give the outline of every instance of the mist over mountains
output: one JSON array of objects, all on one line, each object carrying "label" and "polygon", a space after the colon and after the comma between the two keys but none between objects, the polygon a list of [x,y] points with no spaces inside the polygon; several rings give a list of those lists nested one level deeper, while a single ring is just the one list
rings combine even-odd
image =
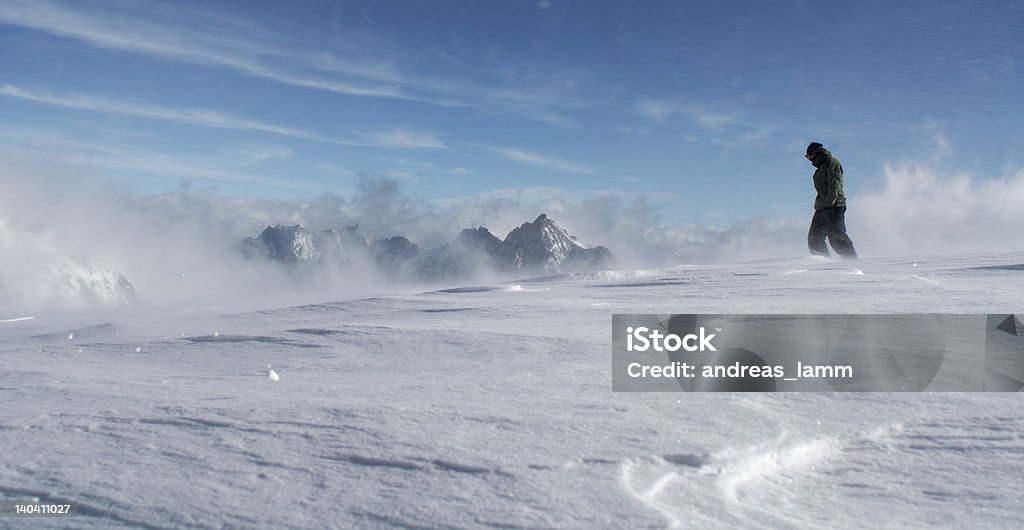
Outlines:
[{"label": "mist over mountains", "polygon": [[[267,226],[257,237],[248,237],[224,248],[215,267],[224,270],[235,267],[239,274],[249,274],[250,286],[262,282],[264,292],[320,291],[343,284],[428,283],[471,281],[485,278],[491,280],[609,268],[615,264],[611,251],[603,246],[587,248],[543,213],[533,221],[521,224],[500,239],[484,227],[463,229],[452,241],[424,248],[403,235],[372,239],[363,236],[357,224],[338,229],[309,230],[299,224]],[[120,306],[140,300],[131,275],[106,262],[99,263],[71,255],[49,234],[0,218],[0,246],[6,255],[18,258],[0,266],[0,307],[81,309]],[[196,290],[215,289],[222,275],[203,277],[195,267],[176,272],[165,271],[163,283]],[[163,245],[168,260],[195,249]]]},{"label": "mist over mountains", "polygon": [[369,265],[391,279],[414,281],[438,281],[468,279],[487,274],[520,275],[561,273],[608,267],[614,262],[611,251],[602,245],[587,249],[544,213],[531,222],[527,222],[512,230],[504,239],[500,239],[484,227],[463,230],[450,242],[430,248],[423,248],[401,235],[370,240],[360,234],[358,224],[339,229],[311,231],[299,225],[286,226],[282,225],[268,226],[256,237],[245,238],[241,244],[241,252],[250,259],[263,259],[287,265],[299,270],[321,267],[358,267]]},{"label": "mist over mountains", "polygon": [[[615,268],[644,269],[690,264],[733,263],[806,254],[807,212],[768,218],[742,218],[722,225],[669,222],[651,197],[604,194],[492,194],[444,202],[421,200],[403,193],[397,181],[367,177],[352,196],[323,195],[310,199],[279,200],[225,195],[209,189],[193,189],[186,181],[175,191],[150,195],[109,183],[84,179],[63,167],[19,166],[0,155],[0,256],[0,318],[12,318],[50,309],[70,309],[115,304],[134,298],[147,303],[242,308],[315,299],[376,294],[399,285],[394,279],[422,280],[471,277],[481,270],[508,277],[581,267],[601,251],[579,252],[555,231],[538,259],[526,237],[500,238],[502,234],[530,232],[520,224],[544,211],[580,238],[566,237],[585,251],[589,241],[615,250]],[[1024,218],[1024,171],[987,179],[910,162],[887,165],[872,191],[864,191],[865,177],[851,180],[849,230],[865,257],[996,252],[1014,250]],[[295,225],[309,236],[281,237],[281,246],[251,247],[249,257],[238,248],[244,239],[258,239],[264,226],[272,228],[267,237]],[[292,240],[297,238],[306,252],[292,253]],[[679,199],[678,210],[686,210],[688,202]]]},{"label": "mist over mountains", "polygon": [[[112,306],[132,302],[137,298],[134,285],[121,273],[98,265],[80,257],[67,255],[45,234],[12,220],[0,217],[0,276],[0,309],[9,304],[19,304],[27,301],[70,309],[76,309],[94,306]],[[19,266],[23,262],[31,263],[31,266]]]}]

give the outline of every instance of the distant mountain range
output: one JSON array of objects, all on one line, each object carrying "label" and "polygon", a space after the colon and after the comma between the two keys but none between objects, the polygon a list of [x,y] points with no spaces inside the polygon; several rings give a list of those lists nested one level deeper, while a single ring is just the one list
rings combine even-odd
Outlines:
[{"label": "distant mountain range", "polygon": [[555,273],[605,268],[611,265],[613,256],[605,246],[585,248],[543,213],[535,221],[525,223],[514,229],[501,241],[486,228],[464,229],[452,242],[433,248],[423,249],[402,235],[370,241],[359,234],[357,225],[338,230],[310,231],[299,225],[266,227],[259,236],[246,238],[242,242],[242,252],[249,258],[270,260],[297,267],[311,267],[327,264],[342,265],[369,262],[389,276],[417,280],[439,280],[465,278],[487,272],[510,273],[517,275]]},{"label": "distant mountain range", "polygon": [[[257,237],[244,238],[240,243],[240,251],[246,258],[281,263],[300,276],[322,267],[373,269],[391,279],[403,281],[455,281],[496,274],[523,276],[606,269],[612,266],[613,256],[605,246],[585,248],[543,213],[536,220],[522,224],[501,240],[484,227],[463,230],[451,241],[438,247],[422,248],[401,235],[371,241],[359,233],[357,225],[335,230],[310,231],[299,225],[266,227]],[[121,273],[83,260],[66,256],[60,247],[52,244],[40,233],[0,217],[0,255],[26,257],[0,262],[0,307],[37,308],[41,307],[84,308],[127,304],[137,299],[135,286]]]}]

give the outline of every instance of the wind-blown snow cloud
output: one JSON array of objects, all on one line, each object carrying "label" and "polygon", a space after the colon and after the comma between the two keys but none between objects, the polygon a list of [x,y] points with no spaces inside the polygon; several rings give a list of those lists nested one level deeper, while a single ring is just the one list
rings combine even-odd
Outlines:
[{"label": "wind-blown snow cloud", "polygon": [[[299,224],[313,230],[359,224],[359,232],[372,239],[403,235],[425,248],[450,242],[462,228],[488,227],[500,239],[514,228],[544,212],[586,246],[609,246],[622,268],[642,268],[800,256],[806,255],[805,238],[809,218],[746,219],[727,226],[666,224],[645,197],[610,193],[581,197],[552,187],[547,193],[519,195],[506,193],[435,203],[408,197],[395,180],[364,177],[352,198],[327,195],[311,200],[276,200],[227,197],[186,188],[160,195],[141,195],[68,177],[53,176],[57,170],[44,171],[6,163],[0,177],[5,192],[0,198],[0,209],[5,215],[5,259],[2,282],[34,277],[28,273],[56,259],[72,259],[124,274],[135,285],[139,298],[146,301],[248,300],[285,295],[301,288],[289,274],[273,265],[248,262],[237,252],[240,239],[257,235],[266,225]],[[941,254],[1019,250],[1019,234],[1024,221],[1024,170],[995,179],[982,179],[968,173],[945,174],[920,163],[906,162],[885,166],[882,189],[875,193],[851,196],[848,226],[862,257]],[[372,271],[356,271],[321,277],[315,289],[323,296],[342,296],[356,289],[386,288],[384,283],[374,283]],[[28,240],[47,243],[43,249],[23,245]],[[11,236],[14,225],[22,236]]]},{"label": "wind-blown snow cloud", "polygon": [[[15,179],[6,169],[0,176],[0,182],[13,194],[0,197],[0,208],[11,220],[4,226],[5,256],[2,283],[19,278],[33,280],[19,283],[15,299],[0,296],[0,306],[19,302],[26,307],[37,307],[67,299],[61,292],[61,286],[31,271],[46,269],[63,262],[73,262],[123,274],[135,287],[140,300],[145,303],[234,304],[249,300],[263,287],[280,295],[289,285],[288,278],[261,264],[244,262],[235,250],[238,240],[229,219],[218,214],[217,206],[203,199],[202,194],[183,191],[157,198],[135,195],[104,185],[85,185],[73,178],[56,176],[37,171],[28,180],[23,172]],[[69,291],[73,288],[64,284],[63,289]]]},{"label": "wind-blown snow cloud", "polygon": [[946,173],[933,166],[912,162],[885,165],[883,187],[878,192],[857,198],[850,198],[850,228],[863,254],[915,254],[930,253],[947,254],[976,251],[1021,251],[1021,234],[1024,222],[1024,170],[996,178],[984,179],[970,173]]},{"label": "wind-blown snow cloud", "polygon": [[[883,169],[881,190],[865,194],[848,194],[847,227],[861,257],[948,255],[982,252],[1021,251],[1021,235],[1024,219],[1024,170],[995,178],[983,178],[970,173],[946,173],[930,163],[906,161],[887,164]],[[694,256],[700,261],[731,261],[806,255],[805,237],[810,218],[806,218],[760,219],[743,220],[723,229],[701,226],[669,229],[671,242],[665,242],[680,249],[680,256]]]}]

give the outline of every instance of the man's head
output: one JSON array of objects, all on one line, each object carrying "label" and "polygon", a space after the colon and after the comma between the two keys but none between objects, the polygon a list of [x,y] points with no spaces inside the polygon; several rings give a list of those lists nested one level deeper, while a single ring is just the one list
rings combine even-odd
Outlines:
[{"label": "man's head", "polygon": [[819,153],[825,149],[822,144],[818,142],[811,142],[808,146],[806,150],[805,159],[812,160]]}]

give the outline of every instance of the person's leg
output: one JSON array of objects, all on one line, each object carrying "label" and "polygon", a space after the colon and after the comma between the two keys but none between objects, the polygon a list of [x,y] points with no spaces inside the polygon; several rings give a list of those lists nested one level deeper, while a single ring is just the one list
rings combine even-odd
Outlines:
[{"label": "person's leg", "polygon": [[857,254],[852,241],[846,232],[845,218],[846,206],[832,208],[831,219],[827,233],[828,241],[837,254],[845,258],[857,259]]},{"label": "person's leg", "polygon": [[830,256],[825,240],[828,226],[828,215],[826,210],[816,210],[813,216],[807,237],[808,247],[812,255]]}]

